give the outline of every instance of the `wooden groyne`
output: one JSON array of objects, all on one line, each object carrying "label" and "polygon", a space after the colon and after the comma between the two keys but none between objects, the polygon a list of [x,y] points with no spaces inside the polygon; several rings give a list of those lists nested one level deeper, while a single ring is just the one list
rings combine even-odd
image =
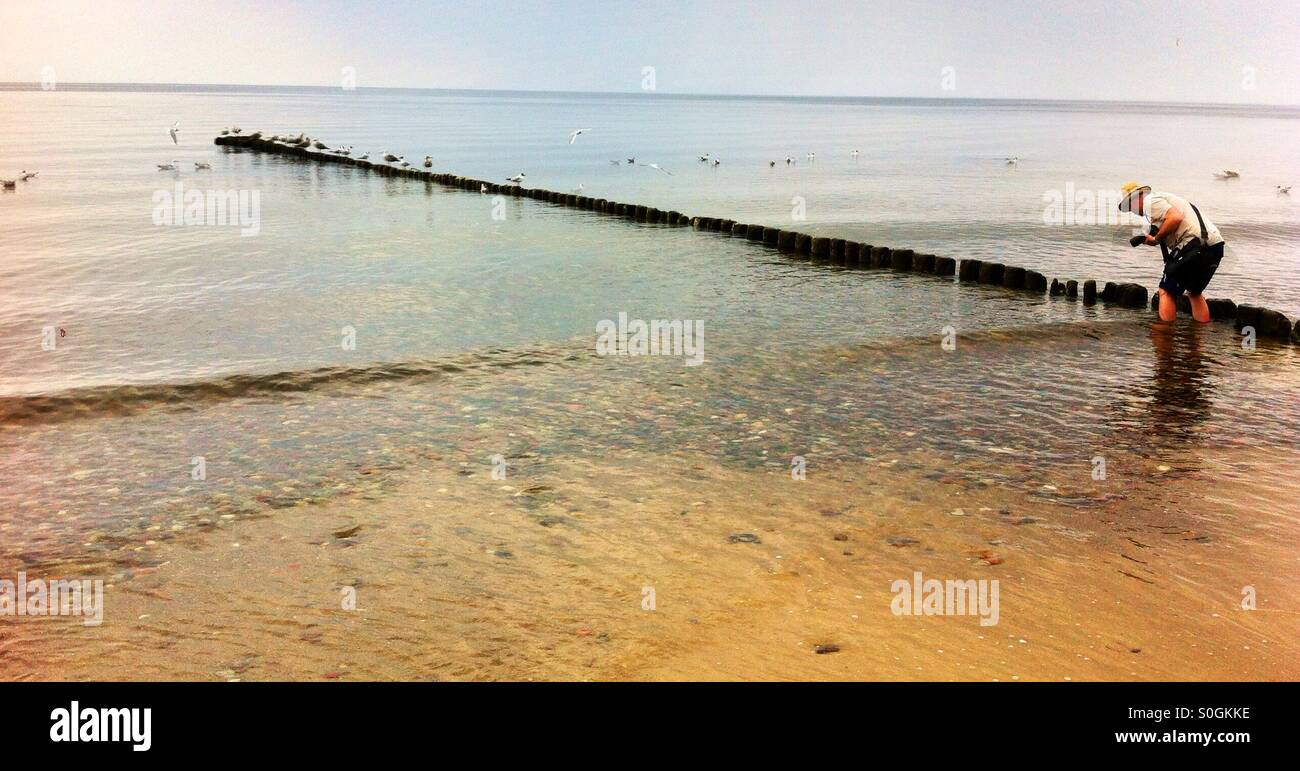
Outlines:
[{"label": "wooden groyne", "polygon": [[[793,259],[819,262],[851,269],[887,270],[954,278],[960,282],[996,286],[1011,290],[1081,301],[1088,306],[1099,302],[1130,308],[1158,307],[1158,297],[1141,284],[1106,282],[1098,292],[1096,280],[1049,279],[1041,272],[995,262],[947,257],[764,226],[722,218],[688,215],[677,211],[507,183],[493,182],[376,160],[355,158],[335,151],[316,148],[301,138],[264,137],[259,131],[248,135],[224,134],[215,138],[216,145],[254,150],[312,161],[360,167],[385,176],[401,177],[439,184],[453,189],[526,198],[645,223],[683,227],[741,238],[775,249]],[[1234,324],[1237,329],[1254,328],[1258,337],[1300,344],[1300,320],[1293,321],[1278,311],[1225,299],[1207,299],[1212,320]],[[1176,299],[1179,311],[1191,312],[1186,296]]]}]

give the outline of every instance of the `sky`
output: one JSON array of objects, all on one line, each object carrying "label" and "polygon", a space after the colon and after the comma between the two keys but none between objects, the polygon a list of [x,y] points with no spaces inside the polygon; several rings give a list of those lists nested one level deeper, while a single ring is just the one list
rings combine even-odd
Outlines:
[{"label": "sky", "polygon": [[36,82],[51,74],[59,82],[114,82],[337,86],[351,73],[357,86],[636,92],[648,84],[646,67],[653,68],[653,90],[662,93],[1175,101],[1278,104],[1300,104],[1300,1],[1200,2],[949,0],[824,1],[734,0],[557,0],[472,2],[237,0],[0,0],[0,82]]}]

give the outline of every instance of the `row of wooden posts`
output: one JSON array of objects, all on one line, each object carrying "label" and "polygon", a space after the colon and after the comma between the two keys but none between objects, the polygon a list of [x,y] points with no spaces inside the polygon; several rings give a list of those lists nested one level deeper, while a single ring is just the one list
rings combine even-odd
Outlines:
[{"label": "row of wooden posts", "polygon": [[[219,145],[251,149],[315,161],[360,167],[385,175],[421,180],[463,190],[534,199],[644,223],[683,227],[737,237],[765,245],[798,260],[808,260],[851,269],[883,269],[956,278],[963,282],[999,286],[1010,289],[1082,300],[1086,304],[1101,302],[1134,308],[1156,307],[1158,299],[1141,284],[1106,282],[1099,291],[1095,280],[1050,280],[1039,271],[983,260],[954,258],[771,227],[721,218],[690,216],[677,211],[507,183],[492,182],[446,173],[366,159],[265,138],[259,133],[247,135],[221,135],[214,140]],[[1300,342],[1300,321],[1293,322],[1280,312],[1247,304],[1239,305],[1229,299],[1208,299],[1212,319],[1235,324],[1238,329],[1252,327],[1259,337]],[[1178,301],[1180,310],[1189,311],[1186,296]]]}]

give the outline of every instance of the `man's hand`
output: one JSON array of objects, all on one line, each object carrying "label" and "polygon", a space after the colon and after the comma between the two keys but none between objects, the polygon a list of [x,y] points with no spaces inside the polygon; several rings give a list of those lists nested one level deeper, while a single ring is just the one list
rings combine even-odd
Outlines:
[{"label": "man's hand", "polygon": [[1147,245],[1154,246],[1159,244],[1159,240],[1155,236],[1147,235],[1144,240],[1144,243]]}]

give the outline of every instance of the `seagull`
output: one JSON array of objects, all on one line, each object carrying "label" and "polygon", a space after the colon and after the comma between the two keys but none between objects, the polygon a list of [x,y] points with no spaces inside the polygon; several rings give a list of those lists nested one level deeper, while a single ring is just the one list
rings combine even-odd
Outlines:
[{"label": "seagull", "polygon": [[254,140],[262,138],[262,132],[258,131],[250,135],[249,134],[249,138]]},{"label": "seagull", "polygon": [[627,159],[627,163],[630,165],[636,163],[636,159],[633,157],[631,157]]},{"label": "seagull", "polygon": [[426,169],[432,167],[432,160],[431,156],[426,155],[424,159],[424,163],[423,164]]},{"label": "seagull", "polygon": [[383,160],[387,162],[397,162],[401,160],[404,156],[401,157],[388,153],[383,156]]},{"label": "seagull", "polygon": [[367,152],[357,157],[358,160],[368,160],[369,153],[367,150]]},{"label": "seagull", "polygon": [[806,157],[810,162],[815,161],[815,152],[809,152]]},{"label": "seagull", "polygon": [[228,128],[224,128],[220,133],[222,136],[226,136],[230,134],[230,132]]},{"label": "seagull", "polygon": [[617,166],[622,164],[622,162],[617,160],[611,160],[608,162],[612,165],[616,165]]},{"label": "seagull", "polygon": [[480,193],[484,193],[484,194],[488,192],[488,187],[486,183],[482,183],[480,187]]},{"label": "seagull", "polygon": [[592,130],[588,128],[584,128],[582,129],[578,129],[574,131],[569,134],[569,144],[573,145],[578,137],[585,132]]},{"label": "seagull", "polygon": [[1020,160],[1018,156],[1006,157],[1005,161],[1006,165],[1013,166],[1017,166]]},{"label": "seagull", "polygon": [[776,164],[775,160],[769,162],[769,166],[770,168],[774,168]]},{"label": "seagull", "polygon": [[179,127],[179,121],[176,121],[173,126],[168,132],[174,143],[178,145],[178,138],[177,136],[180,130]]},{"label": "seagull", "polygon": [[410,167],[411,165],[410,163],[405,161],[406,160],[402,160],[399,164],[401,168],[405,169]]},{"label": "seagull", "polygon": [[786,156],[785,161],[786,165],[793,165],[794,161],[791,156]]},{"label": "seagull", "polygon": [[241,133],[241,128],[235,126],[230,129],[233,134],[237,134]]},{"label": "seagull", "polygon": [[350,156],[352,150],[352,146],[347,146],[337,149],[336,151],[339,155]]},{"label": "seagull", "polygon": [[705,154],[700,156],[699,157],[699,161],[703,163],[708,162],[710,157],[710,154]]},{"label": "seagull", "polygon": [[712,160],[712,166],[716,168],[716,167],[720,166],[721,160],[716,158]]},{"label": "seagull", "polygon": [[319,150],[329,150],[330,148],[323,143],[319,139],[313,141],[311,146]]},{"label": "seagull", "polygon": [[176,160],[172,160],[171,163],[165,164],[157,164],[158,170],[163,171],[172,171],[177,170]]},{"label": "seagull", "polygon": [[1276,188],[1279,194],[1289,195],[1291,187],[1290,185],[1286,186],[1277,185]]},{"label": "seagull", "polygon": [[0,188],[7,190],[12,190],[16,188],[16,180],[0,180]]},{"label": "seagull", "polygon": [[857,160],[860,155],[860,151],[856,149],[855,149],[851,151],[850,155],[853,159]]},{"label": "seagull", "polygon": [[517,185],[521,184],[524,179],[526,175],[521,172],[515,176],[507,179],[506,181],[513,183]]},{"label": "seagull", "polygon": [[22,181],[26,181],[34,178],[38,176],[39,172],[27,172],[26,170],[22,170],[19,179]]},{"label": "seagull", "polygon": [[[670,172],[660,166],[656,163],[641,163],[637,165],[639,165],[652,168],[658,171],[662,172],[666,174],[672,175]],[[719,162],[715,161],[715,165]]]},{"label": "seagull", "polygon": [[210,170],[211,168],[210,163],[204,162],[195,162],[194,165],[196,170]]},{"label": "seagull", "polygon": [[578,194],[582,192],[585,186],[581,183],[575,188],[573,188],[571,192]]}]

